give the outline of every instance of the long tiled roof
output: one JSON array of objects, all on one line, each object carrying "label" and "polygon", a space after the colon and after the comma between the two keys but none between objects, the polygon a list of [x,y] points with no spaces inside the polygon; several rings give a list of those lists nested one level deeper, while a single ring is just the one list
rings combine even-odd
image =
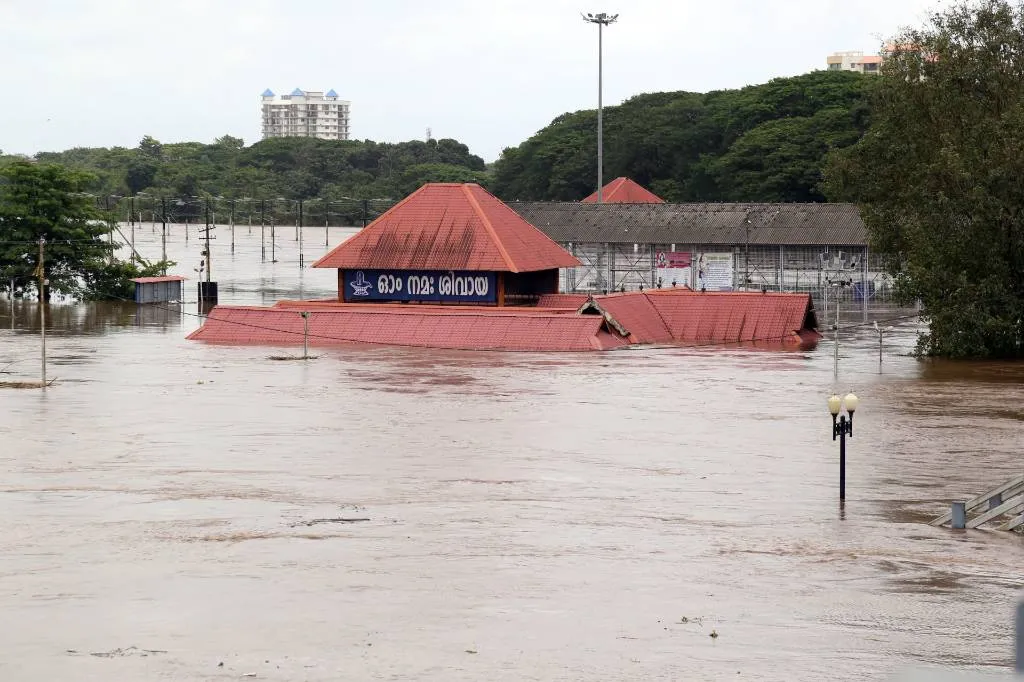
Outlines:
[{"label": "long tiled roof", "polygon": [[[435,306],[421,306],[411,310],[407,307],[341,304],[330,307],[312,307],[309,318],[309,344],[315,346],[333,346],[354,343],[456,349],[524,351],[590,351],[610,349],[628,345],[628,340],[606,331],[602,317],[560,313],[522,314],[516,309],[481,308],[457,310]],[[303,320],[296,310],[283,307],[274,308],[219,306],[213,309],[202,327],[191,334],[188,339],[217,343],[292,346],[302,343],[304,335]]]},{"label": "long tiled roof", "polygon": [[667,290],[654,290],[645,293],[671,332],[674,341],[689,344],[713,343],[721,338],[741,342],[784,342],[814,329],[817,323],[810,295],[790,293],[718,292],[712,296],[702,292],[690,291],[680,294]]},{"label": "long tiled roof", "polygon": [[303,342],[303,318],[297,313],[309,311],[309,342],[313,345],[341,345],[356,343],[460,349],[527,351],[584,351],[613,349],[632,344],[677,343],[703,345],[754,343],[785,346],[813,343],[819,338],[812,304],[809,294],[725,292],[697,292],[687,289],[666,289],[592,296],[565,296],[548,299],[548,307],[410,306],[387,304],[355,304],[324,301],[281,301],[273,307],[216,306],[201,327],[188,338],[215,343],[240,344],[297,345]]},{"label": "long tiled roof", "polygon": [[476,184],[432,183],[421,187],[315,263],[312,267],[423,270],[448,270],[528,272],[578,266],[579,261],[501,201]]},{"label": "long tiled roof", "polygon": [[592,308],[603,315],[616,330],[627,335],[631,343],[640,344],[664,343],[703,344],[760,342],[775,343],[805,342],[816,336],[816,319],[809,294],[790,293],[700,292],[685,289],[655,289],[642,292],[616,293],[592,297],[581,309]]},{"label": "long tiled roof", "polygon": [[[606,184],[602,189],[602,202],[609,203],[663,203],[663,199],[643,187],[628,177],[619,177]],[[597,192],[595,192],[581,201],[585,203],[597,203]]]},{"label": "long tiled roof", "polygon": [[750,219],[749,240],[750,245],[837,245],[854,246],[867,244],[867,233],[856,206],[851,204],[827,203],[753,204],[736,203],[638,204],[555,202],[513,202],[508,205],[532,224],[559,243],[628,243],[738,245],[746,243],[745,219]]}]

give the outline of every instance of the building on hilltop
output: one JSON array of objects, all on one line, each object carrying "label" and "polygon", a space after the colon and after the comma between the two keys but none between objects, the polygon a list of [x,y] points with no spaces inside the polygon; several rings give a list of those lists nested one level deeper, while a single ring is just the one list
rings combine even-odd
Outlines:
[{"label": "building on hilltop", "polygon": [[878,74],[884,59],[881,55],[865,55],[863,51],[846,51],[844,52],[836,52],[826,58],[829,71],[851,71],[866,74]]},{"label": "building on hilltop", "polygon": [[262,138],[283,137],[312,137],[331,140],[350,140],[349,120],[350,112],[350,102],[340,99],[337,93],[332,89],[325,93],[321,91],[304,91],[297,88],[287,95],[275,95],[269,88],[261,94]]}]

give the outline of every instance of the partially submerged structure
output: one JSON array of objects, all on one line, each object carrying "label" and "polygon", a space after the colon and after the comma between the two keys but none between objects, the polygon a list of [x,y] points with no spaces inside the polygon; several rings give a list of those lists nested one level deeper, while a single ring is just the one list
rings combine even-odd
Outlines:
[{"label": "partially submerged structure", "polygon": [[868,253],[867,232],[856,206],[849,204],[634,203],[514,202],[509,206],[580,260],[582,265],[564,271],[563,290],[597,291],[656,286],[660,277],[667,286],[674,277],[679,284],[718,291],[742,289],[819,292],[829,276],[843,270],[856,280],[871,282],[871,290],[879,288],[884,268],[880,257]]},{"label": "partially submerged structure", "polygon": [[179,302],[183,300],[183,283],[186,278],[182,276],[172,275],[141,277],[130,280],[135,284],[134,301],[139,304],[144,304],[168,302]]},{"label": "partially submerged structure", "polygon": [[479,185],[438,183],[425,185],[379,217],[373,223],[312,264],[315,268],[338,268],[338,301],[349,302],[392,301],[426,303],[513,305],[535,303],[541,295],[558,291],[559,269],[580,266],[580,262]]},{"label": "partially submerged structure", "polygon": [[703,344],[744,343],[805,347],[818,342],[817,322],[810,296],[804,294],[695,291],[685,286],[596,295],[559,293],[559,271],[580,266],[581,262],[503,203],[475,184],[426,184],[364,229],[314,263],[314,267],[338,269],[337,299],[314,301],[282,301],[271,307],[216,306],[202,327],[188,338],[216,343],[284,345],[341,345],[355,343],[465,349],[533,351],[580,351],[607,350],[642,344]]}]

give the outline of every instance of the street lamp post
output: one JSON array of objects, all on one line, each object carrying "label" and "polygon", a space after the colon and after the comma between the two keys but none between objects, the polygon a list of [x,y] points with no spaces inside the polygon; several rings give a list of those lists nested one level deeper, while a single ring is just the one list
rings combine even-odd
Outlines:
[{"label": "street lamp post", "polygon": [[853,416],[859,404],[857,396],[851,392],[842,399],[834,393],[827,401],[829,411],[832,417],[833,425],[832,435],[834,440],[839,439],[840,443],[840,486],[839,493],[841,502],[845,501],[846,461],[846,436],[853,437]]},{"label": "street lamp post", "polygon": [[592,14],[588,13],[581,15],[586,22],[597,24],[599,28],[599,32],[598,106],[597,140],[598,152],[597,183],[597,203],[603,203],[603,105],[602,96],[603,74],[603,28],[617,21],[618,15],[609,15],[605,13]]}]

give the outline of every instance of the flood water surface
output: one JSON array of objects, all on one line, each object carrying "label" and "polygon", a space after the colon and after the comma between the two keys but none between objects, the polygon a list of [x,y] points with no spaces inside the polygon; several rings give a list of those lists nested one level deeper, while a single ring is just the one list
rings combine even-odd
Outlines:
[{"label": "flood water surface", "polygon": [[[396,348],[317,349],[314,361],[269,361],[296,349],[213,347],[183,340],[196,325],[193,282],[185,306],[139,308],[126,304],[51,305],[48,390],[0,390],[0,678],[7,680],[228,680],[251,674],[266,680],[879,680],[906,666],[1005,668],[1012,661],[1012,619],[1024,566],[1020,536],[996,531],[955,532],[926,525],[954,499],[964,499],[1019,473],[1024,372],[1015,366],[922,364],[908,357],[916,327],[902,320],[887,333],[881,369],[875,332],[863,327],[845,333],[838,389],[856,391],[862,401],[849,451],[847,504],[838,507],[838,452],[824,400],[833,389],[832,343],[804,353],[723,348],[655,349],[572,355],[446,352]],[[281,239],[278,264],[260,263],[259,233],[239,236],[234,258],[220,240],[213,263],[223,302],[259,304],[283,297],[331,296],[335,273],[298,269],[293,240]],[[30,303],[0,311],[0,369],[13,379],[35,379],[39,345]],[[182,272],[198,247],[176,232],[169,247]],[[138,239],[144,255],[159,255],[159,237],[147,226]],[[306,252],[307,263],[324,252],[322,244]]]}]

